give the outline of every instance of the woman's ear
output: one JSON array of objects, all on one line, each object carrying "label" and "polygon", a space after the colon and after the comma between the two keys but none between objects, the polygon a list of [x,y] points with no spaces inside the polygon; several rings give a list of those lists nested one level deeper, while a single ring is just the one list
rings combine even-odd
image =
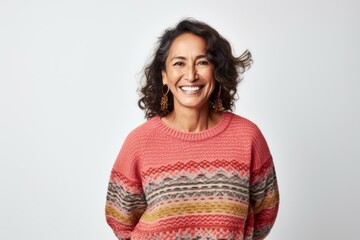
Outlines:
[{"label": "woman's ear", "polygon": [[162,81],[163,85],[164,85],[168,84],[166,72],[165,70],[162,70]]}]

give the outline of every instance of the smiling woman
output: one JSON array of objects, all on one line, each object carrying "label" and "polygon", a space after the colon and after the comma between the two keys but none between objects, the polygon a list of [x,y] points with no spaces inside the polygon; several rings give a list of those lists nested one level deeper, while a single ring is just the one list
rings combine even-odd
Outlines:
[{"label": "smiling woman", "polygon": [[264,239],[270,231],[276,219],[279,203],[279,194],[273,161],[265,139],[257,126],[249,120],[231,113],[235,98],[237,86],[241,78],[241,74],[251,65],[251,54],[247,51],[239,57],[234,57],[229,43],[213,28],[203,22],[187,19],[178,23],[175,28],[166,30],[160,40],[152,61],[145,69],[146,82],[142,90],[139,105],[148,121],[132,131],[126,139],[111,172],[106,205],[106,218],[118,239],[218,239],[239,240]]},{"label": "smiling woman", "polygon": [[[196,35],[189,33],[184,33],[174,40],[170,48],[168,56],[165,63],[166,67],[162,72],[162,82],[169,88],[173,98],[174,107],[173,111],[163,118],[170,126],[173,123],[177,116],[192,116],[196,119],[202,115],[208,116],[209,110],[209,99],[215,88],[215,82],[213,78],[213,65],[206,57],[206,43],[204,39]],[[178,125],[172,126],[175,128],[179,128],[179,130],[191,131],[196,129],[181,129],[183,126]],[[213,115],[217,115],[216,119],[219,119],[220,113],[213,112]],[[207,129],[198,129],[199,131]],[[173,121],[167,121],[171,119]]]}]

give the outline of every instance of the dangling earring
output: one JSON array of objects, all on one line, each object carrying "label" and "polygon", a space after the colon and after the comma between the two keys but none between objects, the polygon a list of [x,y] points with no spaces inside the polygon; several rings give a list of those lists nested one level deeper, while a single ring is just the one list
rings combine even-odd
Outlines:
[{"label": "dangling earring", "polygon": [[224,110],[223,107],[221,97],[221,86],[220,84],[217,96],[215,100],[214,107],[215,112],[220,112]]},{"label": "dangling earring", "polygon": [[[163,84],[162,91],[162,96],[160,104],[161,106],[161,111],[163,111],[167,110],[168,106],[168,97],[167,95],[169,91],[169,87],[165,84],[164,86]],[[167,89],[165,93],[164,92],[164,88],[166,85]]]}]

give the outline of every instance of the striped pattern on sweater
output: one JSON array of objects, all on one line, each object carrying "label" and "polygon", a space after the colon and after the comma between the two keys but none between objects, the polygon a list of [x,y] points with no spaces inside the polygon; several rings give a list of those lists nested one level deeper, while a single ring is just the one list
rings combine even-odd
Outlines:
[{"label": "striped pattern on sweater", "polygon": [[215,127],[199,133],[187,133],[177,131],[166,126],[159,117],[155,117],[139,127],[129,134],[120,152],[112,170],[108,190],[106,208],[106,219],[119,239],[220,239],[237,240],[264,239],[274,224],[278,209],[279,197],[275,171],[271,155],[265,140],[260,131],[254,124],[242,117],[229,113],[223,113],[221,120]]}]

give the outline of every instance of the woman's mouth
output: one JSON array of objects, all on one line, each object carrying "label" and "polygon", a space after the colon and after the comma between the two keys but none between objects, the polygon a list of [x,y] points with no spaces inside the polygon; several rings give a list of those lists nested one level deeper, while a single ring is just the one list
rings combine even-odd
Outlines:
[{"label": "woman's mouth", "polygon": [[181,90],[186,92],[187,93],[194,93],[199,91],[202,87],[203,86],[181,86],[180,88]]}]

